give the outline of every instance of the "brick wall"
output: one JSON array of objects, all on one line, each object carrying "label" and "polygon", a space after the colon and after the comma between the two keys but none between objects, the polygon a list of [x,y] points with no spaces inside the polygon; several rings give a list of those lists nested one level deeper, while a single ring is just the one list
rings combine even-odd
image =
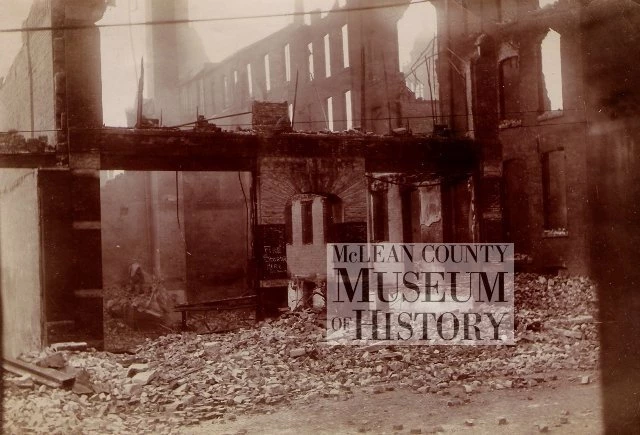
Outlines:
[{"label": "brick wall", "polygon": [[[453,50],[439,57],[440,100],[443,112],[455,134],[472,136],[481,142],[483,161],[480,177],[476,177],[475,193],[478,199],[480,220],[492,214],[501,195],[494,186],[502,186],[502,204],[506,213],[502,221],[507,232],[502,237],[514,242],[516,252],[530,255],[533,260],[532,267],[539,269],[567,269],[571,274],[588,272],[586,193],[586,162],[587,140],[585,126],[581,31],[577,20],[563,20],[554,8],[567,7],[559,3],[539,11],[536,0],[517,1],[502,1],[501,15],[496,8],[482,8],[481,2],[467,2],[467,9],[452,1],[435,4],[439,9],[439,37]],[[543,153],[559,149],[565,153],[567,231],[563,233],[544,231]],[[540,88],[540,44],[549,28],[561,34],[563,112],[539,112],[539,98],[547,92]],[[519,79],[513,87],[518,94],[509,102],[516,101],[518,106],[514,112],[502,117],[509,121],[499,121],[498,82],[500,61],[514,56],[518,58]],[[512,33],[502,34],[487,32],[482,39],[468,38],[487,23],[501,19],[510,21]],[[480,224],[481,234],[488,229],[496,233],[495,220],[485,221]],[[451,65],[467,75],[466,83]],[[451,3],[446,14],[444,3]]]},{"label": "brick wall", "polygon": [[[16,56],[0,87],[0,131],[15,129],[22,131],[41,130],[52,130],[56,129],[55,120],[55,97],[54,92],[52,32],[48,31],[23,33],[23,46]],[[51,0],[35,0],[25,24],[26,26],[47,27],[51,25]],[[42,135],[46,135],[50,144],[55,143],[55,133],[51,131],[43,131],[32,134],[25,133],[25,137],[36,137]]]},{"label": "brick wall", "polygon": [[287,103],[261,102],[254,101],[252,107],[252,123],[254,130],[261,132],[271,132],[275,130],[283,131],[290,130],[290,121],[288,117],[288,112]]},{"label": "brick wall", "polygon": [[[585,117],[583,96],[584,92],[580,30],[577,23],[565,23],[559,31],[561,35],[561,54],[563,106],[564,110],[549,117],[538,112],[538,68],[539,44],[547,29],[542,27],[524,37],[519,50],[520,66],[519,98],[521,114],[514,115],[521,125],[500,130],[500,138],[503,148],[503,161],[508,162],[518,158],[523,164],[521,173],[512,182],[522,185],[529,204],[523,206],[528,211],[522,223],[528,228],[515,243],[516,251],[533,256],[534,266],[545,269],[567,269],[572,273],[588,273],[587,232],[588,217],[586,195],[586,175],[587,135],[583,124]],[[566,233],[562,234],[544,231],[544,211],[542,161],[543,153],[563,148],[565,155],[565,163],[567,224]],[[506,204],[514,208],[522,206],[518,204]]]},{"label": "brick wall", "polygon": [[[303,276],[322,275],[326,274],[326,240],[324,227],[326,202],[323,202],[327,196],[334,195],[341,200],[343,223],[361,223],[366,226],[367,216],[367,185],[365,176],[364,159],[292,158],[263,158],[259,163],[258,201],[259,224],[285,224],[285,213],[288,205],[292,205],[292,243],[286,245],[288,271],[290,275]],[[313,201],[312,207],[313,223],[313,242],[305,245],[301,239],[302,229],[300,202],[291,201],[305,194],[319,194],[309,196]]]},{"label": "brick wall", "polygon": [[285,224],[284,211],[287,204],[294,194],[309,193],[333,194],[341,199],[344,206],[344,222],[366,222],[366,184],[364,164],[364,159],[295,158],[291,157],[273,157],[260,159],[259,166],[258,202],[260,224]]}]

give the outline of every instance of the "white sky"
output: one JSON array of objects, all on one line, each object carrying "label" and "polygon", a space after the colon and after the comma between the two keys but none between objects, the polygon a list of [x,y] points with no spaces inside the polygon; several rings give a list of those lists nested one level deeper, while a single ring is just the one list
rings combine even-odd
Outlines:
[{"label": "white sky", "polygon": [[[101,28],[103,99],[104,122],[108,125],[126,126],[125,110],[134,103],[137,85],[136,73],[145,47],[145,26]],[[229,21],[217,21],[202,23],[193,23],[192,26],[202,38],[208,60],[212,62],[220,61],[238,50],[278,30],[292,22],[292,16],[260,19]],[[198,18],[287,13],[293,11],[295,0],[190,0],[190,16]],[[400,62],[406,63],[416,37],[426,23],[431,23],[432,6],[428,4],[417,4],[412,6],[399,24]],[[121,23],[145,21],[144,0],[116,0],[116,6],[108,8],[100,23]],[[20,27],[28,12],[32,0],[0,0],[0,28]],[[21,44],[21,33],[0,34],[0,77],[5,74]],[[336,0],[304,0],[305,11],[316,9],[331,9]]]},{"label": "white sky", "polygon": [[437,24],[437,19],[435,7],[429,3],[411,4],[403,16],[399,21],[398,26],[399,62],[400,68],[410,62],[410,53],[414,46],[416,40],[422,32],[427,32],[435,36]]}]

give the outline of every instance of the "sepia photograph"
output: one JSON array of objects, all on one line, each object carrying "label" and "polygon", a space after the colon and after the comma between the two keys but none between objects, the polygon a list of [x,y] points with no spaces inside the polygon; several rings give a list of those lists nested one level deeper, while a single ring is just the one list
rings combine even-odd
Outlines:
[{"label": "sepia photograph", "polygon": [[0,433],[13,434],[538,434],[639,434],[640,425],[640,0],[0,0]]}]

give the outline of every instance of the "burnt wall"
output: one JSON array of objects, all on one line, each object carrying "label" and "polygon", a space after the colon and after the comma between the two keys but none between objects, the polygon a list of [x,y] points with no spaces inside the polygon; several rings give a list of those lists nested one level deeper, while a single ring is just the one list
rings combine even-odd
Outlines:
[{"label": "burnt wall", "polygon": [[252,183],[248,173],[228,172],[184,172],[183,176],[184,184],[184,232],[186,240],[186,258],[187,282],[190,300],[217,299],[245,295],[249,290],[247,283],[249,253],[250,247],[250,227],[248,223],[248,212],[251,207],[250,188]]},{"label": "burnt wall", "polygon": [[[557,28],[561,37],[561,58],[563,110],[552,112],[539,112],[540,79],[539,44],[549,27],[538,25],[516,38],[520,50],[516,53],[505,42],[501,48],[500,60],[517,54],[519,64],[518,113],[506,114],[507,118],[516,123],[503,123],[499,135],[503,148],[503,162],[505,205],[506,209],[505,222],[512,234],[508,235],[515,244],[515,251],[531,256],[536,267],[549,270],[565,269],[573,273],[586,274],[589,269],[587,250],[588,213],[587,208],[587,164],[586,160],[588,139],[585,121],[584,98],[585,89],[583,75],[582,38],[578,21],[574,21]],[[543,170],[545,155],[559,150],[564,156],[564,172],[554,176],[564,177],[566,185],[566,228],[545,228],[545,191]]]},{"label": "burnt wall", "polygon": [[73,224],[72,220],[71,179],[70,170],[40,170],[38,180],[40,195],[40,204],[42,251],[42,273],[45,307],[44,311],[47,324],[47,343],[65,340],[58,334],[65,331],[58,326],[63,325],[71,326],[74,319],[74,315],[76,311],[75,296],[71,285],[72,277],[77,275],[76,269],[71,262],[73,241],[72,230]]},{"label": "burnt wall", "polygon": [[339,197],[344,205],[344,222],[366,222],[367,211],[366,202],[366,183],[364,163],[364,159],[352,158],[341,158],[337,159],[323,158],[267,157],[260,160],[259,167],[259,185],[258,190],[259,212],[259,224],[285,224],[284,210],[291,197],[297,194],[308,193],[333,194]]}]

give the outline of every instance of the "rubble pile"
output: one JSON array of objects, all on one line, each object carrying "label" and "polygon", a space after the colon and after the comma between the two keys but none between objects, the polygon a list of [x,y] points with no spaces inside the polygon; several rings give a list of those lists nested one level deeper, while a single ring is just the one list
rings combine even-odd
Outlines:
[{"label": "rubble pile", "polygon": [[565,277],[557,276],[549,277],[533,274],[516,274],[515,285],[515,325],[520,339],[527,340],[536,339],[530,332],[538,332],[543,328],[549,333],[570,338],[580,338],[585,337],[597,341],[597,294],[595,284],[586,277]]},{"label": "rubble pile", "polygon": [[243,328],[254,327],[256,318],[255,313],[255,308],[238,308],[234,309],[228,309],[217,311],[213,311],[198,313],[190,313],[187,324],[189,330],[201,333],[209,333],[213,332],[218,333],[228,332]]},{"label": "rubble pile", "polygon": [[549,317],[561,317],[566,315],[585,314],[594,314],[597,309],[597,304],[595,284],[585,277],[562,277],[558,276],[550,277],[528,273],[526,274],[516,274],[515,283],[515,300],[516,310],[544,310]]},{"label": "rubble pile", "polygon": [[104,309],[104,325],[105,349],[117,351],[132,349],[149,337],[154,338],[178,329],[170,319],[170,313],[175,303],[170,297],[156,278],[146,279],[147,284],[141,285],[139,291],[134,291],[129,285],[113,285],[105,288]]},{"label": "rubble pile", "polygon": [[140,311],[143,310],[153,314],[160,318],[164,316],[171,311],[175,303],[161,284],[157,279],[153,278],[152,282],[148,284],[141,284],[139,289],[134,289],[129,286],[123,285],[120,286],[116,285],[110,286],[105,289],[105,308],[108,314],[114,318],[125,318],[131,315],[131,312],[136,310]]},{"label": "rubble pile", "polygon": [[[259,322],[255,327],[223,334],[171,334],[147,341],[137,348],[135,355],[119,355],[103,352],[62,351],[65,368],[80,371],[82,388],[69,391],[41,386],[19,378],[5,379],[7,390],[5,429],[10,433],[25,429],[55,433],[74,433],[71,429],[103,433],[169,433],[175,425],[196,424],[204,420],[231,418],[236,414],[248,412],[267,412],[283,404],[327,398],[346,401],[357,391],[375,394],[399,388],[410,389],[413,393],[447,395],[451,406],[463,405],[479,392],[515,388],[530,388],[556,378],[561,370],[581,371],[584,376],[576,378],[577,384],[592,380],[585,372],[593,371],[597,363],[598,344],[590,309],[594,296],[594,287],[588,280],[561,278],[552,284],[546,279],[546,290],[538,276],[518,276],[519,297],[542,295],[548,302],[519,301],[518,307],[524,326],[517,333],[518,344],[514,346],[385,346],[374,344],[367,346],[332,346],[326,343],[323,319],[311,311],[292,312],[272,321]],[[572,304],[559,306],[564,296],[550,294],[565,289]],[[51,357],[49,353],[31,356],[31,361]],[[541,323],[533,328],[531,318]],[[61,366],[60,357],[55,357],[56,365]],[[555,316],[555,310],[562,312],[563,316]],[[573,335],[562,331],[580,331]]]}]

